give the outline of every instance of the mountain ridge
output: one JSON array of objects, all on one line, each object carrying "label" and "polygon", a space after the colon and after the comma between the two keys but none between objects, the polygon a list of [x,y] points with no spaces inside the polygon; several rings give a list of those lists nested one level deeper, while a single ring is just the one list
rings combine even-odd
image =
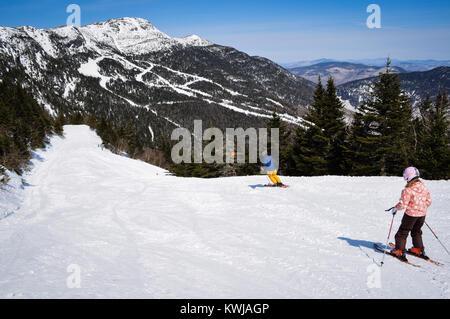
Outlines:
[{"label": "mountain ridge", "polygon": [[0,73],[17,68],[22,74],[17,80],[32,90],[35,98],[54,115],[61,113],[71,114],[78,111],[119,122],[133,121],[143,139],[153,138],[152,130],[157,136],[165,135],[177,126],[191,128],[194,119],[201,119],[220,128],[233,127],[263,127],[274,109],[278,110],[283,121],[295,125],[301,124],[303,115],[312,99],[313,89],[301,79],[270,60],[260,57],[252,57],[233,48],[214,44],[196,35],[192,35],[182,38],[173,38],[160,31],[145,19],[121,18],[87,25],[82,27],[66,26],[50,29],[40,29],[25,26],[18,28],[0,27]]},{"label": "mountain ridge", "polygon": [[[406,59],[406,60],[391,58],[392,66],[400,67],[404,69],[408,72],[421,71],[426,71],[441,66],[450,66],[450,60],[446,60],[424,59],[421,60],[417,59]],[[282,66],[288,69],[299,67],[308,66],[324,62],[345,62],[368,65],[369,66],[376,66],[381,67],[385,66],[386,62],[386,58],[350,59],[338,59],[320,58],[322,59],[311,60],[307,60],[294,62],[284,63],[278,63]]]},{"label": "mountain ridge", "polygon": [[[384,67],[372,66],[358,63],[344,62],[322,62],[313,65],[293,68],[290,68],[289,71],[310,81],[317,83],[319,75],[322,79],[326,79],[331,75],[334,79],[337,85],[356,80],[378,75],[380,72],[384,72],[386,68]],[[392,67],[392,70],[396,73],[401,73],[406,72],[404,69],[397,67]]]},{"label": "mountain ridge", "polygon": [[[429,93],[431,98],[435,98],[439,91],[440,90],[450,90],[450,67],[442,66],[431,70],[401,73],[399,75],[400,84],[402,89],[411,100],[414,109],[425,97]],[[361,79],[345,83],[337,86],[337,94],[345,101],[357,109],[361,102],[370,98],[371,83],[377,79],[377,77],[368,77],[370,78]]]}]

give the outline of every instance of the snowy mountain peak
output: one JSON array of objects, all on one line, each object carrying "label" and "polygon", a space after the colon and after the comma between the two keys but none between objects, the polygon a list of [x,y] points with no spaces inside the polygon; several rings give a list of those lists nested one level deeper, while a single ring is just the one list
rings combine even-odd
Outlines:
[{"label": "snowy mountain peak", "polygon": [[36,30],[36,28],[32,26],[26,25],[22,26],[21,26],[17,28],[18,30],[23,31],[32,31]]},{"label": "snowy mountain peak", "polygon": [[206,46],[213,45],[213,43],[207,40],[202,38],[197,35],[193,34],[182,38],[175,38],[178,42],[184,45],[199,46]]},{"label": "snowy mountain peak", "polygon": [[123,17],[125,18],[114,19],[110,19],[106,21],[89,24],[80,28],[92,28],[99,27],[103,29],[108,28],[115,32],[122,32],[129,31],[134,33],[140,30],[146,30],[152,32],[163,33],[147,20],[140,18]]},{"label": "snowy mountain peak", "polygon": [[[103,22],[92,23],[78,28],[71,26],[64,26],[48,29],[40,29],[30,26],[23,26],[16,28],[0,27],[0,42],[10,42],[12,36],[16,36],[20,38],[24,36],[34,39],[44,50],[48,54],[53,57],[58,56],[63,44],[70,46],[76,41],[79,44],[71,49],[80,52],[86,52],[87,48],[98,52],[102,52],[111,48],[124,54],[130,54],[134,55],[160,51],[176,46],[208,46],[214,44],[196,35],[192,35],[182,38],[173,38],[158,29],[146,19],[140,18],[123,17],[125,18],[113,19]],[[58,35],[60,43],[55,43],[52,35]]]},{"label": "snowy mountain peak", "polygon": [[149,21],[143,18],[133,17],[121,17],[123,18],[110,19],[103,23],[118,24],[126,24],[126,23],[146,25],[153,26]]},{"label": "snowy mountain peak", "polygon": [[88,38],[93,42],[115,48],[119,51],[128,54],[137,54],[158,51],[167,48],[176,44],[176,41],[156,28],[149,22],[143,19],[137,18],[122,18],[120,19],[114,19],[104,22],[91,24],[81,27],[80,30],[84,36]]},{"label": "snowy mountain peak", "polygon": [[196,35],[192,35],[182,38],[172,38],[158,29],[147,20],[140,18],[135,18],[125,17],[118,19],[111,19],[105,22],[91,24],[80,28],[80,31],[87,34],[90,38],[110,46],[115,47],[121,52],[135,54],[158,51],[164,49],[180,44],[184,46],[206,46],[214,44]]}]

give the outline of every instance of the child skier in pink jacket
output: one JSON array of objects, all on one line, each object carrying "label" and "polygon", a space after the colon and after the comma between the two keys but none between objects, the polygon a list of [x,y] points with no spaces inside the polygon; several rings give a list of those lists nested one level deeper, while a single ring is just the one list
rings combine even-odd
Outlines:
[{"label": "child skier in pink jacket", "polygon": [[425,222],[426,213],[428,208],[431,204],[431,198],[429,190],[427,188],[419,178],[419,171],[414,167],[408,167],[404,172],[403,176],[407,183],[406,187],[403,189],[399,203],[394,207],[393,212],[394,214],[398,210],[406,209],[405,213],[402,219],[401,225],[395,237],[396,244],[392,253],[398,256],[402,259],[406,260],[405,254],[406,240],[410,231],[413,243],[413,248],[409,249],[409,252],[426,258],[423,245],[421,228]]}]

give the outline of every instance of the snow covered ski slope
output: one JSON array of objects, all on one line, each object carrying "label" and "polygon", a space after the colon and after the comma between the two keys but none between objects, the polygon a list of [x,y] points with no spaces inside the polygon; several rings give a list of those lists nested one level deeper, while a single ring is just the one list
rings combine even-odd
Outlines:
[{"label": "snow covered ski slope", "polygon": [[[286,189],[263,187],[267,182],[265,175],[211,179],[181,178],[166,175],[164,170],[141,162],[115,155],[98,147],[100,140],[87,126],[65,126],[65,138],[53,137],[48,149],[37,151],[24,188],[7,189],[23,198],[19,209],[0,220],[0,298],[305,298],[449,298],[449,257],[427,229],[423,230],[428,255],[447,265],[439,267],[420,259],[413,260],[422,267],[416,268],[389,257],[381,269],[377,265],[383,255],[373,249],[373,243],[385,243],[391,216],[383,211],[397,202],[404,183],[402,178],[374,177],[355,178],[347,177],[282,177],[283,182],[291,186]],[[450,244],[449,210],[450,204],[450,183],[446,181],[425,181],[431,192],[433,201],[427,220],[445,244]],[[402,214],[396,214],[394,232],[398,228]],[[9,198],[0,190],[1,201]]]}]

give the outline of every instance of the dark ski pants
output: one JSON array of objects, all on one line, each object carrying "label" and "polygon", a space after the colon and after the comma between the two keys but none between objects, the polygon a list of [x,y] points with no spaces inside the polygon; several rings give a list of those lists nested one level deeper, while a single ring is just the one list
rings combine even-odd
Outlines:
[{"label": "dark ski pants", "polygon": [[413,247],[418,248],[423,248],[422,233],[421,229],[424,224],[425,220],[425,216],[421,217],[414,217],[404,214],[400,227],[398,231],[395,236],[396,245],[396,249],[405,250],[408,235],[411,231],[411,235],[413,243]]}]

